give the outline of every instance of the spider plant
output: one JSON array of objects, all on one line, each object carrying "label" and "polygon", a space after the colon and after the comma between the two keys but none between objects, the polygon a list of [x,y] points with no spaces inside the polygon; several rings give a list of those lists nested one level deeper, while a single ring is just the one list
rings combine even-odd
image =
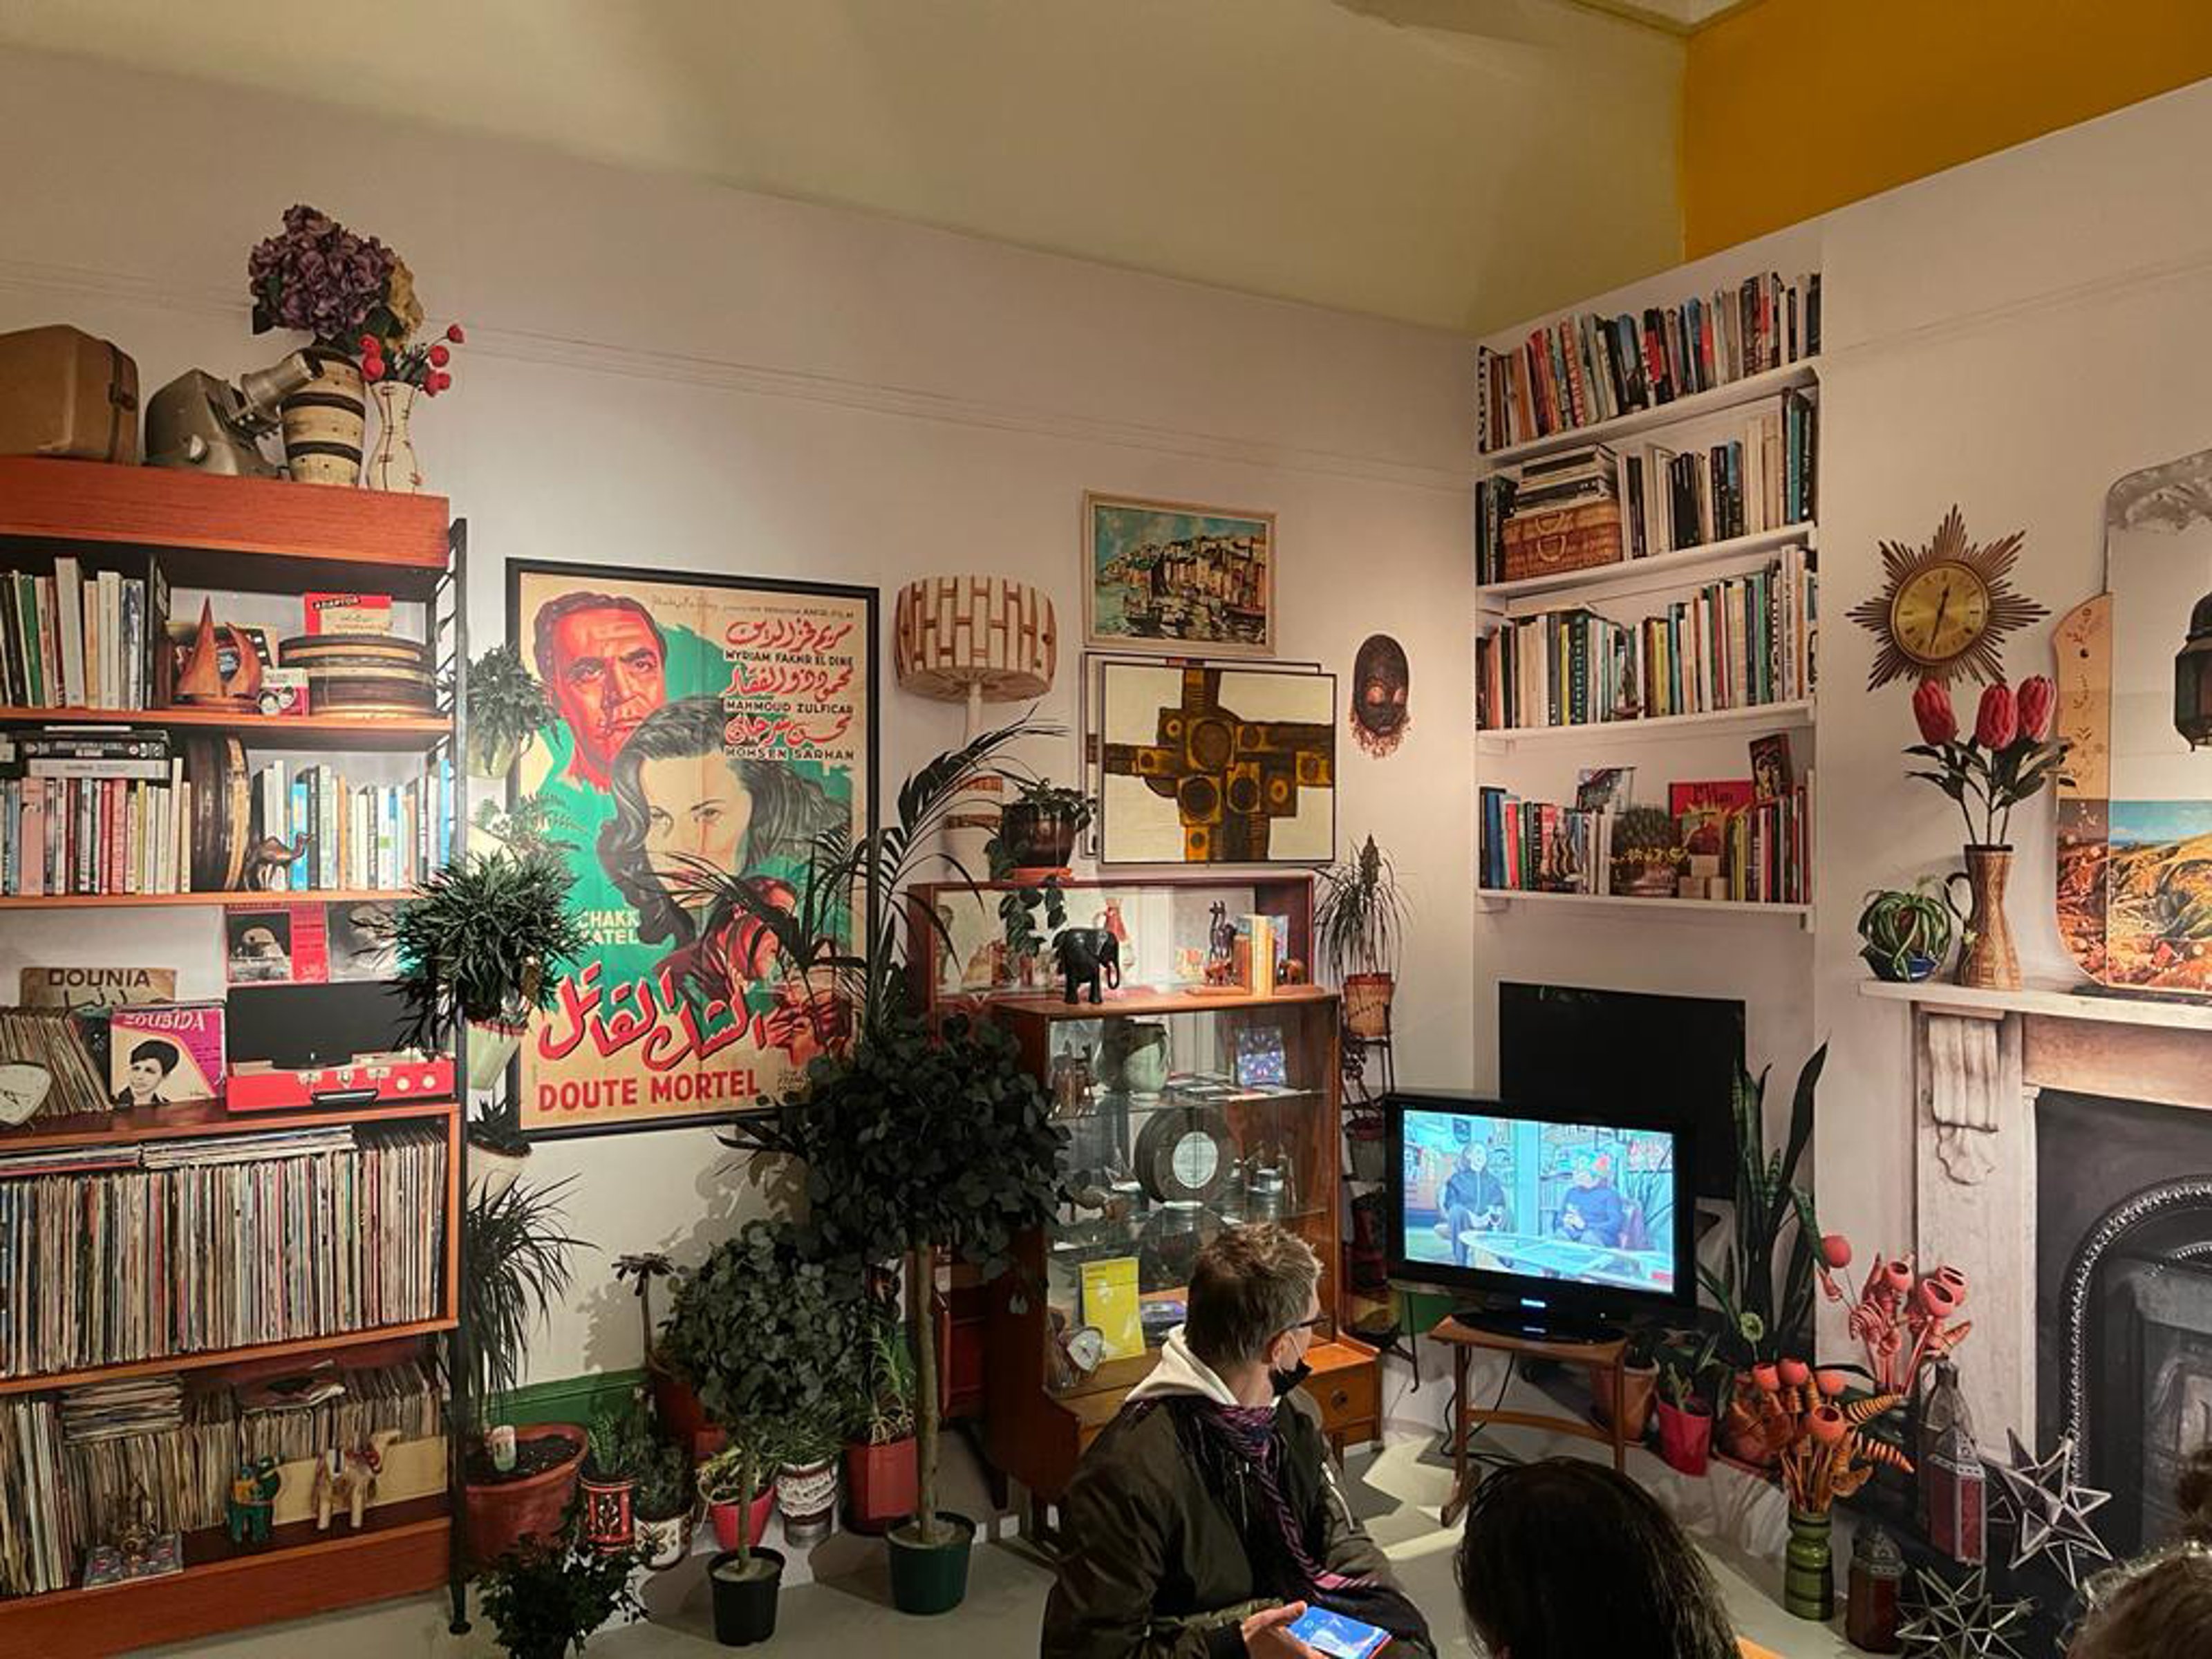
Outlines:
[{"label": "spider plant", "polygon": [[473,1195],[464,1216],[462,1292],[464,1328],[467,1333],[465,1361],[477,1429],[489,1425],[491,1402],[518,1386],[531,1338],[568,1294],[571,1284],[570,1252],[591,1245],[566,1233],[562,1200],[576,1177],[570,1176],[541,1188],[520,1182],[495,1193],[485,1188]]}]

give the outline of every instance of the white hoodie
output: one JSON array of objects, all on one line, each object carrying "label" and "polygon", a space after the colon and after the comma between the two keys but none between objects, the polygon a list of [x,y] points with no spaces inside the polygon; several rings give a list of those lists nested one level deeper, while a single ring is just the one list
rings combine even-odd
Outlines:
[{"label": "white hoodie", "polygon": [[1241,1402],[1212,1370],[1192,1353],[1185,1339],[1185,1327],[1178,1324],[1169,1332],[1154,1370],[1132,1389],[1126,1399],[1128,1402],[1182,1395],[1197,1395],[1223,1406],[1234,1407]]}]

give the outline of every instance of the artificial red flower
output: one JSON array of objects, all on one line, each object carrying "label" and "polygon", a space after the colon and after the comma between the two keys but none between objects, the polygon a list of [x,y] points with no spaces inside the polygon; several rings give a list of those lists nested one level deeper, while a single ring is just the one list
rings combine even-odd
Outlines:
[{"label": "artificial red flower", "polygon": [[1954,740],[1959,728],[1948,687],[1938,682],[1926,679],[1914,690],[1911,707],[1923,741],[1930,744],[1942,744]]},{"label": "artificial red flower", "polygon": [[1760,1364],[1753,1367],[1753,1376],[1754,1382],[1763,1392],[1774,1393],[1779,1389],[1779,1380],[1777,1367],[1771,1364]]},{"label": "artificial red flower", "polygon": [[1843,1437],[1849,1425],[1840,1411],[1831,1406],[1822,1406],[1809,1414],[1807,1419],[1808,1431],[1813,1439],[1822,1444],[1833,1444]]},{"label": "artificial red flower", "polygon": [[1780,1360],[1777,1369],[1780,1382],[1785,1386],[1794,1388],[1802,1387],[1810,1378],[1810,1368],[1802,1359],[1786,1358]]},{"label": "artificial red flower", "polygon": [[1853,1252],[1848,1239],[1839,1233],[1830,1233],[1822,1238],[1820,1244],[1823,1258],[1830,1268],[1839,1270],[1849,1267],[1853,1258]]},{"label": "artificial red flower", "polygon": [[450,361],[451,354],[449,348],[441,343],[431,346],[428,353],[428,360],[433,366],[441,368]]},{"label": "artificial red flower", "polygon": [[380,349],[378,337],[372,334],[363,333],[359,339],[358,345],[362,353],[371,355],[374,354]]},{"label": "artificial red flower", "polygon": [[452,383],[452,376],[447,373],[441,371],[433,374],[428,377],[427,384],[431,391],[434,392],[443,392],[448,388]]},{"label": "artificial red flower", "polygon": [[366,382],[374,383],[380,381],[384,377],[385,367],[380,359],[371,358],[365,361],[362,366],[362,373]]},{"label": "artificial red flower", "polygon": [[1949,1285],[1937,1277],[1930,1276],[1922,1281],[1918,1288],[1918,1298],[1922,1306],[1929,1316],[1940,1321],[1947,1318],[1956,1311],[1957,1299]]},{"label": "artificial red flower", "polygon": [[2000,681],[1984,688],[1976,718],[1975,739],[1981,745],[1994,751],[2008,748],[2018,733],[2017,714],[2012,690]]},{"label": "artificial red flower", "polygon": [[2049,734],[2055,699],[2055,688],[2052,681],[2045,676],[2033,676],[2023,680],[2018,688],[2015,699],[2020,734],[2037,743],[2042,742]]},{"label": "artificial red flower", "polygon": [[456,323],[450,325],[446,331],[446,338],[453,343],[458,344],[465,343],[465,335],[460,325]]},{"label": "artificial red flower", "polygon": [[1832,1399],[1843,1394],[1848,1387],[1850,1380],[1848,1373],[1837,1369],[1823,1369],[1816,1373],[1816,1382],[1820,1393],[1825,1397]]}]

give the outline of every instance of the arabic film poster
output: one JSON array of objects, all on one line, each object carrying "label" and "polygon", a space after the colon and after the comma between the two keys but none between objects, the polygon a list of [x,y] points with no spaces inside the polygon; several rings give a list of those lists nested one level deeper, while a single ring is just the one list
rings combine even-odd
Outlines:
[{"label": "arabic film poster", "polygon": [[778,1092],[812,1057],[826,1030],[757,920],[741,909],[705,902],[685,876],[702,866],[750,877],[773,903],[793,905],[812,838],[834,823],[863,835],[874,822],[876,592],[869,589],[510,562],[509,629],[556,709],[517,768],[518,795],[542,797],[591,946],[556,987],[553,1007],[536,1018],[517,1057],[521,1127],[533,1135],[587,1133],[725,1118]]}]

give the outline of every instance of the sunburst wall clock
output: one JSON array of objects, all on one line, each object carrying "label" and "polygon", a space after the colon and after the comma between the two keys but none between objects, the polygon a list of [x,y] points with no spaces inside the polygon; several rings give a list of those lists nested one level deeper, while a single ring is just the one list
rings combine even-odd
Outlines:
[{"label": "sunburst wall clock", "polygon": [[1905,676],[1948,683],[1966,676],[1990,682],[2002,678],[2001,649],[2005,635],[2049,614],[2047,608],[2013,591],[2008,579],[2025,538],[2017,532],[1984,546],[1969,543],[1960,509],[1954,505],[1929,543],[1917,549],[1886,540],[1880,544],[1884,569],[1884,590],[1849,611],[1850,618],[1873,631],[1882,643],[1869,676],[1869,690]]}]

